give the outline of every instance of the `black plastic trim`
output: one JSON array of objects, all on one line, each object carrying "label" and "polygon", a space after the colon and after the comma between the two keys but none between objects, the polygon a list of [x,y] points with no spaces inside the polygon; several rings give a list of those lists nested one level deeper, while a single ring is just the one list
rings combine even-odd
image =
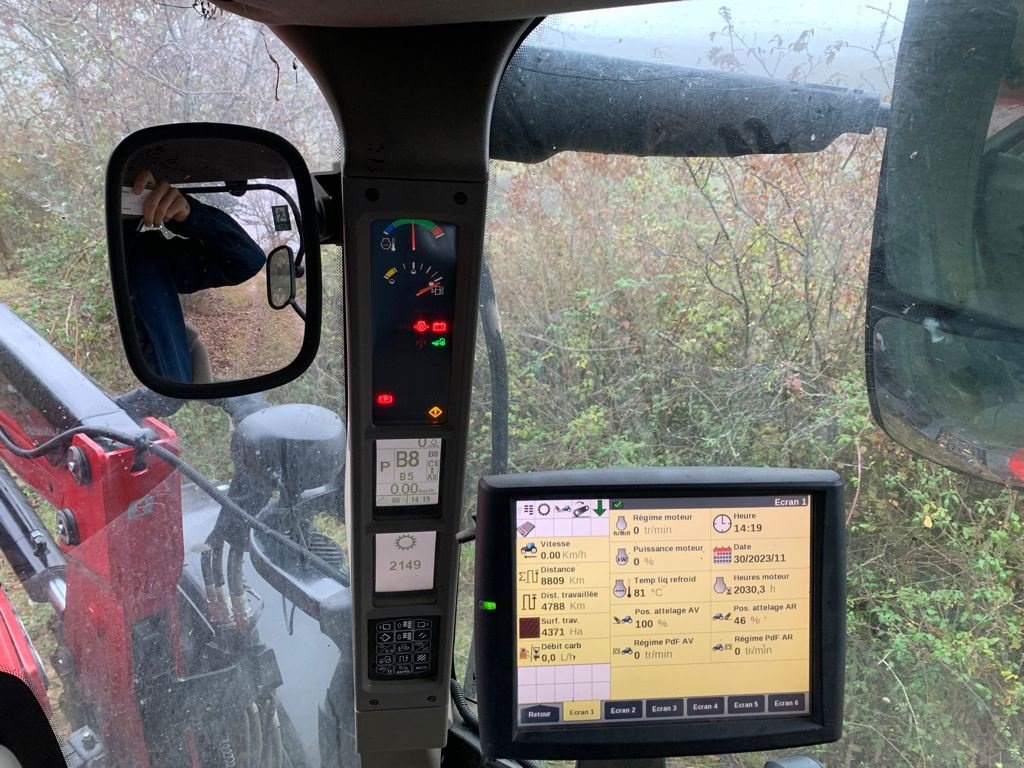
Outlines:
[{"label": "black plastic trim", "polygon": [[[484,754],[493,757],[561,759],[599,758],[606,759],[715,754],[793,747],[839,740],[842,726],[845,653],[845,530],[842,512],[842,481],[834,471],[820,470],[711,467],[583,470],[483,477],[479,487],[476,551],[476,598],[497,602],[499,610],[485,611],[475,606],[480,730]],[[811,714],[791,717],[771,716],[675,723],[635,723],[517,728],[514,697],[516,665],[514,519],[511,511],[516,498],[622,495],[633,497],[762,495],[797,492],[812,495],[812,623]]]}]

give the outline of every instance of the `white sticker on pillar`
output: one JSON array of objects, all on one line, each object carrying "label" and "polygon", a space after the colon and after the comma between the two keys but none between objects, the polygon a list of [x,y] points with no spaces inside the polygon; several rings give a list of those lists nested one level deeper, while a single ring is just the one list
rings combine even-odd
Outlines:
[{"label": "white sticker on pillar", "polygon": [[375,534],[375,591],[379,593],[427,590],[433,588],[436,538],[436,531],[417,531],[380,534]]}]

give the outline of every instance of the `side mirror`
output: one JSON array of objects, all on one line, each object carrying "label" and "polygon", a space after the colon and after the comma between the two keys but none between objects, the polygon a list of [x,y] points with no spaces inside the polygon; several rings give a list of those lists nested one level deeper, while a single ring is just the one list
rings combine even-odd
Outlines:
[{"label": "side mirror", "polygon": [[271,251],[267,258],[266,276],[267,294],[268,303],[273,310],[280,310],[291,305],[300,317],[304,318],[304,312],[296,302],[296,267],[294,253],[289,245],[282,245]]},{"label": "side mirror", "polygon": [[1024,302],[1019,298],[1024,277],[1024,96],[1019,83],[1018,5],[1010,0],[983,0],[965,17],[961,4],[912,2],[908,11],[897,65],[890,121],[880,183],[869,277],[866,353],[869,394],[874,417],[893,439],[921,455],[953,469],[1007,485],[1024,487]]},{"label": "side mirror", "polygon": [[[286,140],[260,129],[220,124],[176,124],[145,129],[125,138],[112,154],[107,173],[107,229],[115,308],[128,361],[139,380],[155,392],[177,398],[219,398],[246,394],[279,386],[299,376],[313,360],[319,343],[321,312],[320,257],[316,208],[311,177],[299,153]],[[290,305],[295,312],[277,312]]]}]

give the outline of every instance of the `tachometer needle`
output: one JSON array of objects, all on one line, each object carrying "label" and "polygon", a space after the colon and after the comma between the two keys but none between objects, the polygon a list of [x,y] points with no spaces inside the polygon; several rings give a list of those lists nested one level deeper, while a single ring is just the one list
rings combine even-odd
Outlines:
[{"label": "tachometer needle", "polygon": [[422,295],[432,290],[437,284],[440,280],[440,277],[438,280],[432,281],[428,283],[425,287],[421,289],[415,294],[417,297]]}]

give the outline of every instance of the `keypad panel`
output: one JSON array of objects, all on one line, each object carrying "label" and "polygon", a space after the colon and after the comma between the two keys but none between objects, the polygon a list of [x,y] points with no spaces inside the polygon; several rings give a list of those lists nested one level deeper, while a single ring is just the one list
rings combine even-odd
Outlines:
[{"label": "keypad panel", "polygon": [[439,620],[438,616],[407,617],[374,619],[369,622],[370,655],[369,676],[371,680],[386,681],[432,677],[436,676]]}]

